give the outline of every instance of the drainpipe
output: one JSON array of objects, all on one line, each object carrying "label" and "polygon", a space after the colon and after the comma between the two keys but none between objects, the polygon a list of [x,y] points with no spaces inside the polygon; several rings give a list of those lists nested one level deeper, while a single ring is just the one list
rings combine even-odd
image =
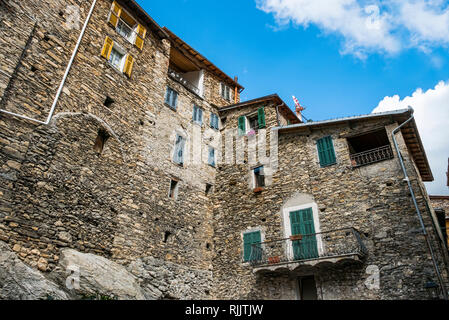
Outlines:
[{"label": "drainpipe", "polygon": [[414,119],[413,110],[410,106],[412,113],[410,118],[392,131],[392,137],[396,151],[397,152],[401,167],[404,174],[404,181],[408,181],[407,182],[416,211],[420,224],[421,228],[427,244],[428,250],[432,258],[434,269],[439,281],[441,290],[444,298],[444,300],[448,300],[447,292],[434,255],[432,248],[422,217],[421,213],[419,209],[413,189],[403,161],[403,159],[396,140],[396,134],[401,128]]},{"label": "drainpipe", "polygon": [[50,112],[45,122],[40,120],[34,119],[26,116],[11,112],[6,110],[0,109],[0,112],[11,115],[16,117],[34,122],[45,125],[48,125],[50,122],[54,113],[57,103],[61,94],[67,78],[72,66],[74,60],[76,56],[82,40],[86,30],[96,4],[97,0],[93,0],[91,7],[83,27],[75,47],[66,69],[65,73],[63,77],[51,107]]}]

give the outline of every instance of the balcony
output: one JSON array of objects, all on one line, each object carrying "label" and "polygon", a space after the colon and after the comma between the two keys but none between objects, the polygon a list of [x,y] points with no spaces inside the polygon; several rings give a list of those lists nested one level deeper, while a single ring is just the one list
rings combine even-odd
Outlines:
[{"label": "balcony", "polygon": [[251,247],[250,263],[254,272],[271,271],[296,271],[302,269],[327,266],[349,261],[354,262],[360,262],[367,254],[367,250],[358,231],[353,228],[342,229],[312,234],[296,235],[286,239],[273,240],[255,244]]},{"label": "balcony", "polygon": [[390,145],[386,145],[381,147],[362,152],[353,154],[350,155],[351,163],[352,167],[355,168],[379,162],[385,160],[391,159],[394,157],[392,149]]},{"label": "balcony", "polygon": [[202,87],[202,72],[198,71],[199,72],[179,73],[172,69],[168,69],[168,75],[174,80],[178,82],[188,89],[189,90],[194,93],[200,97],[202,97],[203,93],[199,86],[200,84]]}]

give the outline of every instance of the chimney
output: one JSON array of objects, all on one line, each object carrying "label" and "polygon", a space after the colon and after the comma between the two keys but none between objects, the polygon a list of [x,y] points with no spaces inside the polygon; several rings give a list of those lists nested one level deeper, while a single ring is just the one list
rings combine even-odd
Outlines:
[{"label": "chimney", "polygon": [[303,120],[301,112],[303,109],[298,106],[296,108],[296,114],[301,123],[303,123]]},{"label": "chimney", "polygon": [[[235,86],[234,99],[234,103],[238,103],[239,102],[238,95],[238,88],[239,87]],[[236,75],[234,78],[234,81],[237,85],[238,81],[238,77]]]}]

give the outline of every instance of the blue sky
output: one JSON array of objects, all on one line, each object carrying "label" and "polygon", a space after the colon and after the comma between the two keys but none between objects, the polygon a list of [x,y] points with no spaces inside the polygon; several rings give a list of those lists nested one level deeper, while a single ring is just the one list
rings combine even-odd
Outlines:
[{"label": "blue sky", "polygon": [[[435,141],[425,128],[434,117],[441,117],[441,103],[434,107],[429,105],[430,96],[442,94],[440,101],[445,101],[446,88],[449,84],[449,17],[448,2],[439,0],[395,0],[387,1],[337,0],[331,2],[323,0],[256,0],[233,1],[173,0],[158,1],[138,0],[139,4],[161,25],[170,29],[230,76],[238,76],[241,84],[246,88],[241,98],[247,100],[274,93],[278,93],[290,107],[294,105],[291,96],[295,95],[307,109],[304,114],[308,119],[319,120],[345,116],[371,113],[377,106],[377,110],[390,110],[409,102],[414,104],[418,124],[426,149],[439,149],[429,156],[436,183],[428,184],[429,193],[449,194],[449,190],[443,182],[449,153],[449,146],[440,140]],[[442,128],[443,133],[449,137],[449,112],[442,117],[448,122]],[[419,103],[423,104],[421,114],[427,114],[418,119]],[[421,101],[415,101],[413,97],[422,92]],[[443,110],[449,110],[449,103]]]}]

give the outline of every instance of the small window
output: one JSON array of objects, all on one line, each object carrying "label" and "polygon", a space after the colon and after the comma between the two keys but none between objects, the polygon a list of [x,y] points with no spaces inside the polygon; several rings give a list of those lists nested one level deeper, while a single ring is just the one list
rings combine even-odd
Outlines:
[{"label": "small window", "polygon": [[218,115],[217,115],[213,113],[211,113],[210,122],[211,129],[212,128],[218,130],[219,130],[219,120]]},{"label": "small window", "polygon": [[114,46],[111,51],[109,61],[113,67],[114,67],[120,71],[122,72],[123,70],[125,58],[125,53],[124,53],[119,49],[115,46]]},{"label": "small window", "polygon": [[178,181],[172,179],[170,182],[169,198],[174,199],[176,200],[178,196],[178,191],[179,185]]},{"label": "small window", "polygon": [[105,106],[108,108],[111,108],[113,103],[115,102],[111,97],[107,96],[105,100],[104,105]]},{"label": "small window", "polygon": [[110,136],[108,132],[106,130],[102,129],[101,128],[98,132],[96,140],[95,139],[94,150],[99,154],[101,154],[104,148],[105,143],[106,143]]},{"label": "small window", "polygon": [[246,116],[240,116],[238,119],[238,123],[239,135],[244,135],[252,133],[256,133],[259,129],[262,129],[266,127],[265,118],[265,109],[266,108],[262,107],[257,110],[257,112]]},{"label": "small window", "polygon": [[221,83],[221,96],[225,99],[229,101],[231,101],[231,88],[225,84],[223,83]]},{"label": "small window", "polygon": [[109,16],[108,21],[115,29],[118,33],[141,50],[143,49],[144,41],[146,34],[146,28],[141,25],[125,10],[116,2],[118,1],[113,1],[113,2]]},{"label": "small window", "polygon": [[248,123],[249,127],[249,131],[253,130],[256,131],[259,129],[258,115],[256,113],[255,115],[249,116],[247,118]]},{"label": "small window", "polygon": [[336,163],[336,157],[333,144],[333,140],[332,140],[331,136],[328,136],[317,140],[317,146],[319,158],[320,163],[321,167],[324,167],[332,165]]},{"label": "small window", "polygon": [[261,166],[259,167],[258,167],[253,170],[254,188],[256,189],[265,187],[265,183],[264,168],[265,167]]},{"label": "small window", "polygon": [[243,234],[243,238],[244,246],[243,258],[245,262],[253,261],[257,261],[261,259],[262,255],[261,247],[260,242],[261,244],[261,235],[260,231],[257,231],[253,232],[248,232]]},{"label": "small window", "polygon": [[208,183],[206,183],[206,186],[205,191],[206,195],[209,195],[212,191],[213,185]]},{"label": "small window", "polygon": [[[125,38],[130,42],[133,43],[133,34],[134,36],[133,28],[127,23],[121,17],[118,22],[117,27],[116,29],[119,34]],[[135,24],[134,22],[133,25]]]},{"label": "small window", "polygon": [[185,138],[178,134],[177,134],[176,138],[174,154],[173,159],[174,162],[180,165],[183,165],[184,161],[184,152],[185,142]]},{"label": "small window", "polygon": [[194,104],[193,111],[193,119],[194,123],[201,125],[202,125],[203,121],[203,110],[199,107],[195,105]]},{"label": "small window", "polygon": [[215,149],[213,147],[209,147],[209,153],[208,160],[208,164],[214,167],[216,166],[216,158]]},{"label": "small window", "polygon": [[165,98],[165,103],[173,109],[176,110],[177,108],[178,92],[169,87],[167,87]]}]

